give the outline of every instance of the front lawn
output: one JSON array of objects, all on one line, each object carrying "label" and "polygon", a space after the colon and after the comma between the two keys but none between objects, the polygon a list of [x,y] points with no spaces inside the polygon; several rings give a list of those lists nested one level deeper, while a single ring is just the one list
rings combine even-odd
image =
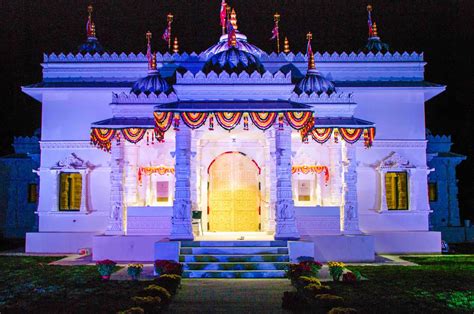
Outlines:
[{"label": "front lawn", "polygon": [[119,281],[102,282],[95,266],[50,266],[47,264],[60,258],[56,257],[16,257],[0,256],[0,313],[89,313],[115,313],[120,310],[126,309],[134,305],[130,298],[136,295],[145,287],[151,282],[129,281]]},{"label": "front lawn", "polygon": [[363,313],[427,313],[440,312],[444,313],[465,312],[473,313],[474,309],[474,255],[449,255],[447,256],[408,256],[403,259],[419,264],[421,266],[350,266],[349,269],[359,271],[369,280],[356,283],[355,285],[340,283],[330,283],[332,293],[344,298],[347,306],[352,307]]}]

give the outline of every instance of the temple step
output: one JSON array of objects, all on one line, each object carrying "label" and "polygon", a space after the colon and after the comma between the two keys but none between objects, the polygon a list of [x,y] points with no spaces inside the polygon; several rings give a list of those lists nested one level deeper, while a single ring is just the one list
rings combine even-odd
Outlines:
[{"label": "temple step", "polygon": [[287,241],[183,241],[181,244],[179,260],[184,264],[183,278],[285,278],[285,270],[289,261]]},{"label": "temple step", "polygon": [[180,255],[180,262],[241,262],[288,262],[289,258],[287,254],[261,254],[259,255]]},{"label": "temple step", "polygon": [[242,255],[249,254],[247,255],[264,254],[288,254],[288,248],[286,247],[232,247],[231,246],[225,247],[219,247],[212,246],[208,247],[181,247],[180,254],[195,254],[199,255],[208,254],[221,254],[233,255],[235,254]]},{"label": "temple step", "polygon": [[241,270],[239,271],[248,270],[285,270],[288,264],[284,262],[263,262],[259,263],[247,262],[219,263],[211,262],[213,263],[205,262],[192,262],[190,263],[186,263],[184,267],[185,270],[219,270],[234,271]]},{"label": "temple step", "polygon": [[276,270],[254,271],[210,271],[204,270],[202,271],[195,270],[191,271],[184,271],[183,276],[185,278],[285,278],[285,271],[281,270]]}]

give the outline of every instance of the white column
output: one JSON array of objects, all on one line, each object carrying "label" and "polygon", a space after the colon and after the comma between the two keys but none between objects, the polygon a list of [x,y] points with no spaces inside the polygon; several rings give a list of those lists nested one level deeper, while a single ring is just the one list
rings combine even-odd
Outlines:
[{"label": "white column", "polygon": [[81,191],[81,199],[80,212],[87,213],[88,210],[87,205],[87,183],[88,169],[80,171],[81,175],[81,181],[82,186]]},{"label": "white column", "polygon": [[266,197],[265,201],[268,203],[266,203],[267,217],[268,221],[266,223],[267,227],[267,231],[271,232],[275,232],[276,225],[275,220],[275,212],[274,210],[276,202],[276,181],[277,183],[276,174],[275,135],[275,130],[270,129],[267,133],[267,141],[268,145],[265,151],[266,156],[265,161],[265,184],[266,192],[265,190]]},{"label": "white column", "polygon": [[329,168],[330,179],[329,183],[330,197],[331,204],[334,206],[340,206],[341,202],[342,187],[342,174],[341,170],[342,152],[341,144],[337,143],[327,143],[328,146],[330,163]]},{"label": "white column", "polygon": [[343,203],[341,207],[341,229],[344,234],[360,234],[358,214],[357,184],[357,172],[356,149],[355,145],[343,143],[344,158],[343,163]]},{"label": "white column", "polygon": [[190,165],[191,159],[191,130],[184,125],[183,124],[179,131],[175,132],[175,186],[175,197],[173,207],[172,227],[170,239],[173,240],[193,240],[193,237],[191,221],[191,200],[190,183],[191,169]]},{"label": "white column", "polygon": [[125,153],[124,160],[125,170],[124,187],[125,203],[127,206],[138,202],[138,166],[137,168],[138,160],[138,151],[139,147],[138,144],[126,143],[128,144],[122,143],[122,145],[126,145],[125,148]]},{"label": "white column", "polygon": [[117,144],[114,139],[111,146],[110,175],[111,190],[110,193],[110,202],[111,208],[108,225],[106,233],[108,235],[121,235],[125,234],[125,207],[123,197],[123,167],[124,143]]},{"label": "white column", "polygon": [[276,228],[275,239],[299,239],[300,237],[296,226],[294,204],[292,193],[292,171],[291,158],[292,154],[291,149],[291,129],[288,125],[282,130],[275,130],[275,137],[276,169],[277,180],[276,203]]}]

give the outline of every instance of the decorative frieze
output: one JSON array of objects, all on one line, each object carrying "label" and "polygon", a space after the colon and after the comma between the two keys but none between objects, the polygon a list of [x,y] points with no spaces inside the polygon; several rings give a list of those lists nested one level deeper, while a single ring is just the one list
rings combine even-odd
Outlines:
[{"label": "decorative frieze", "polygon": [[176,84],[250,84],[254,85],[263,84],[291,84],[291,73],[286,74],[286,75],[279,71],[274,74],[267,71],[262,74],[256,71],[250,74],[244,71],[240,74],[234,73],[228,73],[224,71],[219,74],[212,71],[210,73],[206,74],[200,71],[195,74],[189,71],[183,74],[176,73]]},{"label": "decorative frieze", "polygon": [[308,95],[307,93],[302,93],[299,95],[293,92],[290,97],[290,100],[295,102],[302,103],[330,103],[330,104],[334,103],[355,104],[352,93],[334,93],[330,94],[324,93],[318,94],[314,92]]},{"label": "decorative frieze", "polygon": [[121,92],[123,93],[112,93],[112,104],[158,104],[176,102],[178,99],[175,93],[173,91],[168,95],[164,93],[157,94],[153,93],[146,95],[145,93],[141,93],[137,95],[133,93],[127,93]]}]

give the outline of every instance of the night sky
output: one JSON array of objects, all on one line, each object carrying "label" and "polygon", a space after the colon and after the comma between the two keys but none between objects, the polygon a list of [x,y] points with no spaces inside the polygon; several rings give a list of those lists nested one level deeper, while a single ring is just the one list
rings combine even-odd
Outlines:
[{"label": "night sky", "polygon": [[[94,1],[54,0],[1,0],[0,41],[2,102],[0,108],[2,120],[0,130],[0,154],[10,154],[13,135],[31,135],[36,128],[40,127],[41,105],[21,92],[20,86],[41,81],[41,63],[44,52],[76,52],[79,45],[85,41],[85,26],[88,3],[94,4],[94,20],[99,40],[108,52],[145,52],[144,34],[148,29],[154,33],[153,49],[164,52],[166,43],[160,38],[166,23],[166,13],[174,13],[173,36],[178,36],[181,52],[202,51],[217,41],[220,34],[219,15],[220,0],[168,1],[124,1],[100,0]],[[459,168],[461,209],[474,220],[474,163],[471,159],[474,154],[473,128],[474,84],[473,51],[471,47],[474,42],[474,1],[470,0],[377,0],[369,2],[374,6],[373,16],[383,41],[389,44],[392,51],[424,52],[427,63],[425,80],[447,85],[447,91],[426,103],[426,114],[427,126],[434,134],[452,134],[454,144],[453,151],[470,156]],[[274,42],[269,41],[273,24],[273,12],[278,11],[281,15],[280,34],[289,38],[291,51],[305,51],[305,34],[310,30],[313,34],[313,50],[347,52],[356,51],[367,42],[367,1],[355,0],[272,0],[228,0],[229,4],[237,10],[239,30],[246,34],[251,42],[266,51],[274,50]]]}]

